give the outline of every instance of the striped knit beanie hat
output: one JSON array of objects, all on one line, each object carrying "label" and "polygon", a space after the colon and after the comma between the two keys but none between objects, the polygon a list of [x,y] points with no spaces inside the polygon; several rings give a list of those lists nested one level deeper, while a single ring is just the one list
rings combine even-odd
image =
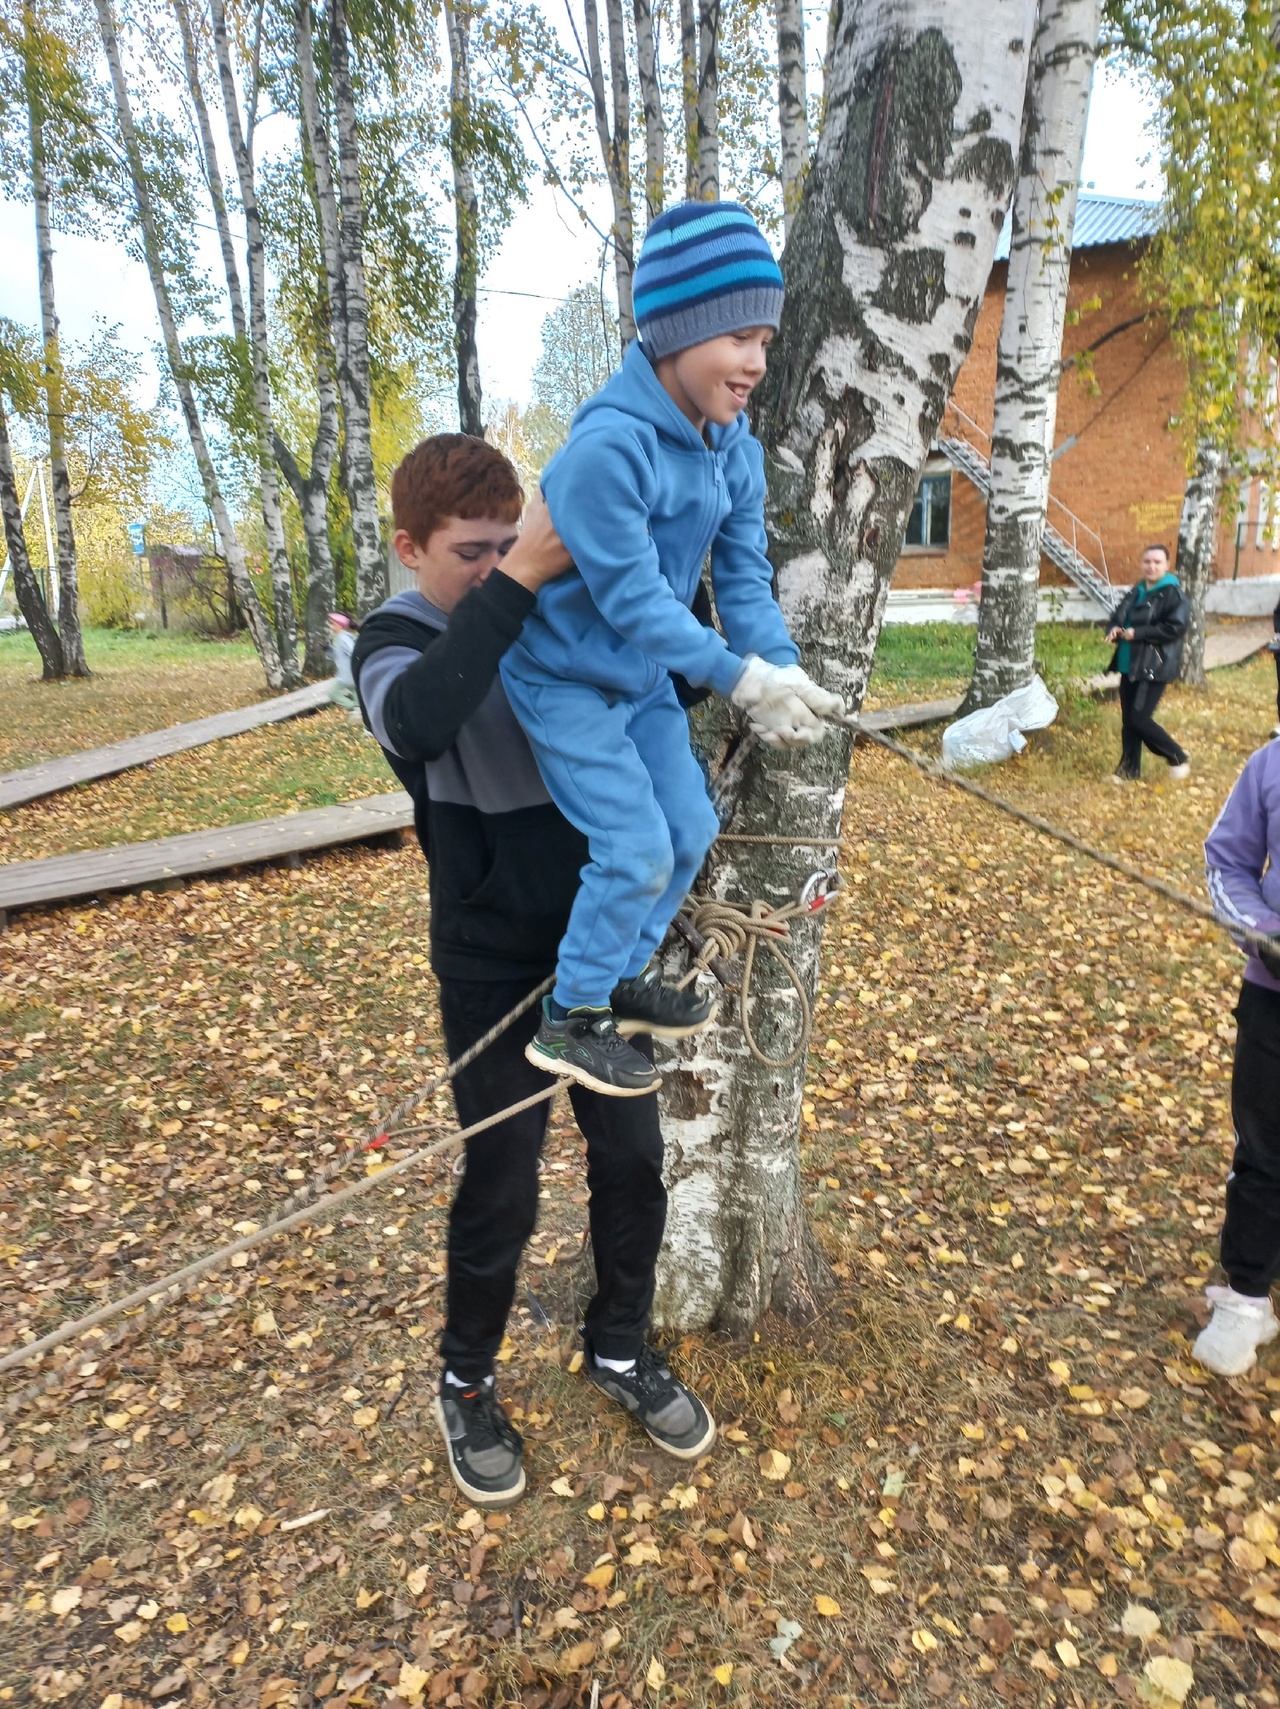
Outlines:
[{"label": "striped knit beanie hat", "polygon": [[643,348],[653,361],[722,335],[756,326],[778,327],[783,303],[783,277],[769,246],[748,209],[734,202],[687,202],[660,215],[649,226],[637,261],[633,284],[634,312]]}]

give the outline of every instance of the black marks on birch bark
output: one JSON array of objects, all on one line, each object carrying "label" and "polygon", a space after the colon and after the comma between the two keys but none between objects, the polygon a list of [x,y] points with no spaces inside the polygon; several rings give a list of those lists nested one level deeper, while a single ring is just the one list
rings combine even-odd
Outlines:
[{"label": "black marks on birch bark", "polygon": [[935,249],[901,250],[890,256],[872,302],[900,321],[918,325],[931,323],[946,295],[946,265],[943,251]]},{"label": "black marks on birch bark", "polygon": [[958,179],[982,183],[997,202],[991,213],[992,222],[997,228],[1003,223],[1007,203],[1012,191],[1015,175],[1015,157],[1006,141],[982,135],[959,155],[953,175]]}]

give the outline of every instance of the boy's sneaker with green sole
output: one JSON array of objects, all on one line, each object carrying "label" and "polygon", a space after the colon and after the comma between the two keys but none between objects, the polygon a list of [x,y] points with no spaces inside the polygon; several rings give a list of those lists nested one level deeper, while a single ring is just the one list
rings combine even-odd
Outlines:
[{"label": "boy's sneaker with green sole", "polygon": [[457,1487],[478,1509],[498,1510],[513,1504],[523,1493],[527,1483],[523,1466],[523,1441],[497,1399],[492,1380],[462,1387],[441,1378],[434,1409],[448,1455],[450,1472]]},{"label": "boy's sneaker with green sole", "polygon": [[621,1035],[609,1008],[579,1008],[570,1010],[565,1020],[552,1019],[548,999],[543,1000],[541,1025],[524,1051],[528,1062],[550,1074],[569,1077],[595,1091],[608,1096],[641,1096],[657,1091],[662,1078],[647,1058]]},{"label": "boy's sneaker with green sole", "polygon": [[637,977],[619,982],[612,994],[611,1003],[616,1028],[625,1038],[641,1032],[662,1039],[676,1039],[690,1036],[704,1029],[714,1017],[718,1005],[714,998],[701,995],[691,987],[682,988],[663,982],[655,965],[651,962]]},{"label": "boy's sneaker with green sole", "polygon": [[684,1460],[695,1460],[708,1452],[716,1440],[716,1426],[708,1410],[689,1388],[671,1373],[662,1357],[650,1347],[644,1346],[630,1371],[620,1372],[598,1364],[588,1340],[582,1367],[589,1380],[633,1414],[656,1444],[674,1457]]}]

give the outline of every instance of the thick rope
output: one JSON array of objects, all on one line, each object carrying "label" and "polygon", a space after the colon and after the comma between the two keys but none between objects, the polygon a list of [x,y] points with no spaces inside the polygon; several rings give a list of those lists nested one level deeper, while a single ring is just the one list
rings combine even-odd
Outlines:
[{"label": "thick rope", "polygon": [[[790,937],[790,920],[811,911],[809,907],[793,901],[776,908],[758,900],[748,905],[709,899],[692,898],[691,925],[705,940],[680,984],[687,985],[699,972],[709,967],[715,956],[728,960],[741,953],[743,958],[738,997],[739,1024],[752,1057],[770,1071],[792,1067],[807,1050],[812,1022],[811,1003],[803,981],[780,943]],[[800,1028],[796,1044],[787,1055],[775,1059],[764,1052],[752,1031],[749,1008],[755,957],[758,945],[766,949],[785,972],[799,1003]]]},{"label": "thick rope", "polygon": [[861,726],[854,716],[845,721],[855,733],[907,761],[926,775],[970,795],[1121,876],[1156,893],[1179,908],[1223,930],[1236,941],[1277,952],[1275,937],[1222,920],[1214,909],[1117,856],[1095,848],[1078,837],[952,771],[881,732]]},{"label": "thick rope", "polygon": [[[236,1256],[269,1239],[322,1216],[403,1173],[431,1157],[447,1151],[516,1114],[556,1097],[567,1082],[557,1078],[551,1085],[462,1130],[415,1151],[408,1156],[288,1214],[280,1214],[252,1232],[165,1277],[159,1278],[77,1319],[65,1323],[43,1337],[0,1358],[0,1372],[23,1365],[112,1318],[165,1295],[157,1310],[189,1292],[198,1281]],[[72,1360],[5,1404],[10,1414],[31,1397],[66,1376]]]}]

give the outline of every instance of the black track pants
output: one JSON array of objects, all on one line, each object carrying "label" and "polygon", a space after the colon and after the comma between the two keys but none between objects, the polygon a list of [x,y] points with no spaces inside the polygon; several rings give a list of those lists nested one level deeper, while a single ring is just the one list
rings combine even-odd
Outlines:
[{"label": "black track pants", "polygon": [[1235,1131],[1235,1149],[1226,1191],[1226,1211],[1221,1240],[1221,1259],[1232,1288],[1243,1294],[1261,1298],[1280,1277],[1280,994],[1245,980],[1236,1011],[1238,1030],[1232,1082],[1232,1112]]},{"label": "black track pants", "polygon": [[1120,775],[1137,778],[1140,773],[1143,746],[1172,765],[1184,763],[1188,756],[1175,740],[1153,719],[1166,684],[1143,679],[1136,682],[1122,676],[1119,687],[1122,722],[1122,755],[1119,769]]},{"label": "black track pants", "polygon": [[[666,1194],[662,1179],[663,1152],[657,1095],[632,1098],[606,1097],[575,1085],[570,1094],[576,1119],[586,1141],[591,1233],[598,1289],[585,1315],[585,1328],[598,1355],[628,1360],[642,1348],[654,1291],[654,1270],[665,1224]],[[449,1216],[446,1322],[440,1349],[445,1366],[466,1383],[490,1375],[512,1304],[520,1255],[536,1223],[539,1185],[537,1169],[549,1112],[543,1103],[467,1141],[466,1166]],[[453,1082],[460,1125],[469,1125],[548,1085],[551,1079],[526,1061],[523,1053],[539,1022],[537,1007],[519,1019]],[[538,982],[485,982],[444,979],[439,986],[443,1029],[450,1060],[457,1058]],[[652,1058],[649,1040],[636,1037],[632,1042]]]}]

